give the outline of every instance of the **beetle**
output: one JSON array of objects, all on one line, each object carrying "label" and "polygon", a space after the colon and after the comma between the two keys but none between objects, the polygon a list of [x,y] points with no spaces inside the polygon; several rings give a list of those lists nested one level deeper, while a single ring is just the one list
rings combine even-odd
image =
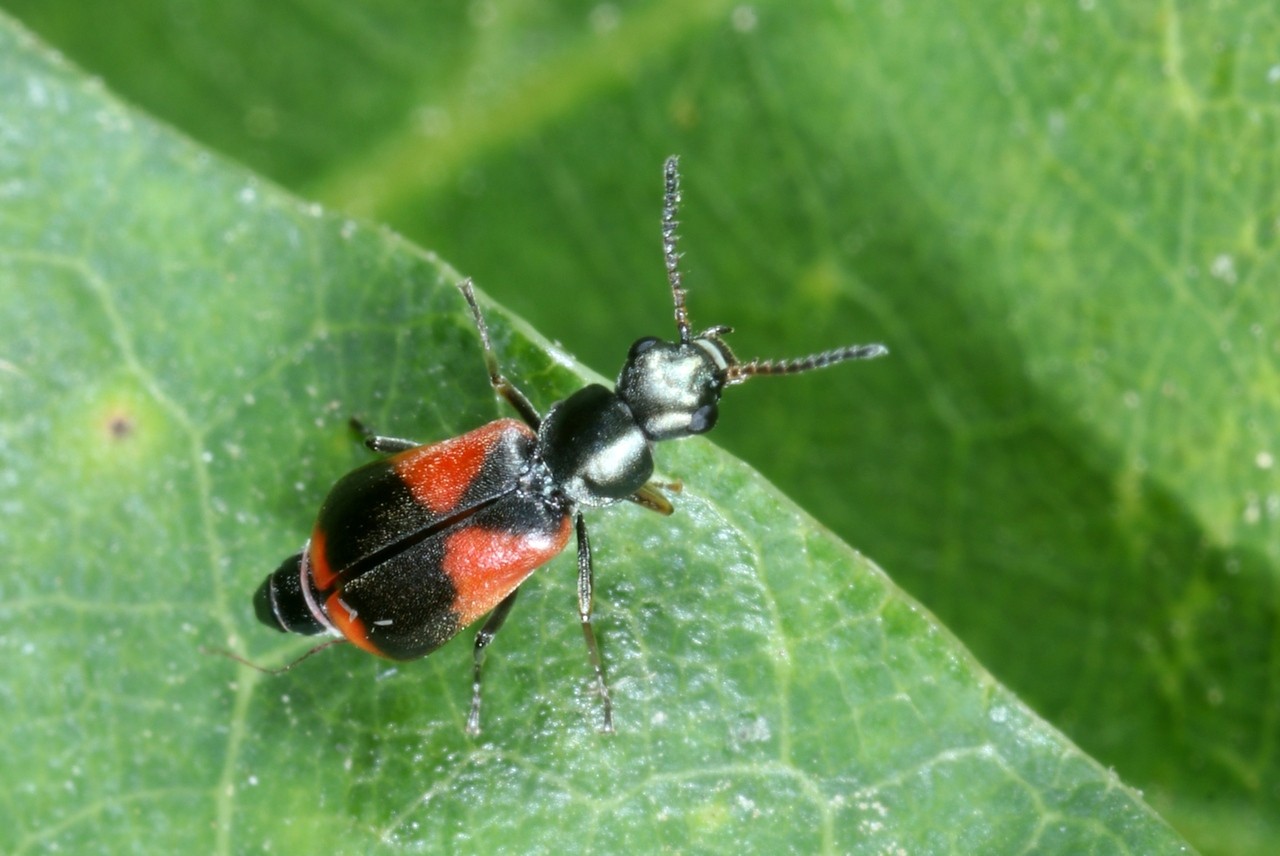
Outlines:
[{"label": "beetle", "polygon": [[469,279],[459,284],[477,330],[491,386],[520,417],[500,419],[454,438],[426,445],[364,431],[367,448],[388,456],[363,465],[338,480],[324,500],[309,540],[264,580],[254,597],[257,618],[280,631],[312,635],[328,634],[386,659],[407,660],[425,656],[487,614],[473,644],[473,694],[465,729],[473,735],[480,729],[481,674],[486,650],[511,611],[523,582],[576,538],[578,614],[603,711],[602,731],[613,732],[612,702],[592,624],[593,564],[583,510],[628,500],[666,516],[674,511],[662,484],[652,481],[654,443],[706,433],[716,424],[722,389],[756,376],[796,374],[850,360],[872,359],[888,353],[883,344],[852,345],[783,361],[737,359],[723,339],[732,329],[719,325],[694,335],[688,320],[677,249],[677,212],[680,196],[678,161],[673,155],[664,164],[663,252],[678,334],[674,342],[648,336],[632,343],[614,389],[591,383],[540,414],[525,395],[503,375]]}]

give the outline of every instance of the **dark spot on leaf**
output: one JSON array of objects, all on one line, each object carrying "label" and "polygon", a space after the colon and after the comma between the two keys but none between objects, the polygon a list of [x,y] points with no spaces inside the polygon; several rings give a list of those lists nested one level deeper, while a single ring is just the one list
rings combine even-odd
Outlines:
[{"label": "dark spot on leaf", "polygon": [[121,441],[128,438],[135,432],[136,424],[129,414],[122,413],[113,413],[106,421],[105,427],[107,435],[113,440]]}]

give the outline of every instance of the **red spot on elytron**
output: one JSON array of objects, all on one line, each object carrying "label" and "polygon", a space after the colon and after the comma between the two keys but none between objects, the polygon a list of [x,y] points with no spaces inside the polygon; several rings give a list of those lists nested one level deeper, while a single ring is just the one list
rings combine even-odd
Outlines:
[{"label": "red spot on elytron", "polygon": [[329,618],[345,638],[362,649],[375,655],[387,656],[369,640],[367,629],[363,621],[356,615],[352,614],[348,606],[342,602],[340,593],[335,593],[326,600],[325,611]]},{"label": "red spot on elytron", "polygon": [[390,459],[392,468],[411,491],[415,499],[435,514],[444,515],[456,508],[466,490],[478,475],[487,454],[503,433],[515,430],[534,437],[533,432],[524,424],[513,419],[501,419],[456,438],[402,452]]},{"label": "red spot on elytron", "polygon": [[532,572],[560,553],[568,542],[571,532],[570,518],[565,516],[559,531],[549,534],[516,533],[470,526],[459,529],[447,537],[443,570],[453,584],[456,593],[453,608],[459,615],[460,625],[466,626],[491,610],[526,579]]},{"label": "red spot on elytron", "polygon": [[318,527],[313,532],[309,544],[308,555],[311,577],[319,591],[326,591],[332,588],[336,582],[336,576],[333,572],[327,560],[326,544],[326,536],[324,531]]}]

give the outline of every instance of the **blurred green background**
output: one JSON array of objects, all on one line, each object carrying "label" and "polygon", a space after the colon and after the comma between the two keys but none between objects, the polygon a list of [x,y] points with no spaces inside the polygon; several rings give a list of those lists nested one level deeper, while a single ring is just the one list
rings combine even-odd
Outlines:
[{"label": "blurred green background", "polygon": [[732,324],[740,356],[785,356],[853,341],[885,341],[893,355],[873,370],[857,367],[730,390],[715,440],[751,463],[933,610],[1001,681],[1144,796],[1205,853],[1270,852],[1280,837],[1280,537],[1280,377],[1276,272],[1280,13],[1265,4],[1090,3],[584,3],[246,2],[3,0],[1,6],[136,105],[308,199],[390,226],[435,252],[599,372],[613,374],[634,337],[671,330],[657,231],[662,157],[679,152],[685,174],[682,245],[693,325]]}]

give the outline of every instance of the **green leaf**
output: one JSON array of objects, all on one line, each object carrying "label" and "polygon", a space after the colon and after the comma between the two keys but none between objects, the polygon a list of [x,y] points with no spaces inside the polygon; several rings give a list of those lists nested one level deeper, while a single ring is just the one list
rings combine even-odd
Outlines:
[{"label": "green leaf", "polygon": [[[632,337],[670,328],[657,256],[657,166],[671,152],[684,154],[687,202],[681,218],[694,324],[734,323],[741,353],[772,356],[853,340],[885,339],[894,355],[881,363],[730,392],[715,438],[758,466],[932,607],[1001,678],[1126,781],[1136,784],[1206,851],[1269,853],[1278,815],[1272,10],[1263,6],[852,4],[796,12],[783,5],[7,3],[111,86],[206,143],[340,209],[376,215],[434,249],[606,373]],[[812,526],[772,501],[756,514],[756,477],[719,475],[726,465],[703,442],[660,449],[661,466],[687,482],[671,525],[744,534],[705,553],[684,546],[700,542],[633,508],[591,519],[599,555],[600,632],[617,693],[622,735],[601,744],[573,615],[570,560],[556,562],[533,582],[490,657],[486,742],[478,752],[460,736],[468,645],[456,644],[385,679],[386,667],[342,650],[269,682],[193,653],[200,644],[226,643],[277,663],[300,650],[253,625],[246,599],[263,574],[295,547],[332,478],[363,458],[341,423],[355,409],[387,431],[435,439],[495,414],[465,317],[448,285],[457,276],[364,225],[312,216],[266,186],[160,140],[146,123],[88,95],[66,113],[62,147],[46,146],[48,111],[32,111],[28,69],[2,91],[0,473],[10,480],[0,537],[15,571],[4,574],[14,722],[9,834],[30,848],[115,849],[145,833],[158,849],[214,838],[225,850],[251,849],[266,839],[356,851],[384,832],[387,848],[495,840],[493,824],[519,828],[502,840],[534,847],[551,830],[609,845],[605,826],[648,821],[635,840],[716,849],[771,846],[796,828],[831,832],[833,850],[1016,850],[1009,828],[1040,830],[1040,847],[1075,852],[1087,845],[1038,824],[1056,811],[1108,839],[1124,791],[1085,789],[1067,812],[1042,783],[1108,782],[993,686],[974,696],[974,672],[952,640],[914,637],[932,624],[899,620],[902,601],[865,570],[818,562]],[[579,382],[527,336],[503,333],[500,346],[514,373],[542,406]],[[767,775],[770,797],[744,790],[705,750],[725,745],[737,771]],[[996,759],[1007,779],[1026,787],[1013,799],[959,768]],[[857,799],[868,782],[899,787],[890,800]],[[780,532],[806,532],[798,546],[761,547]],[[773,664],[782,639],[793,674],[784,682]],[[761,617],[738,592],[768,592]],[[0,51],[0,63],[34,63],[22,51]],[[991,735],[1018,733],[1026,755]]]},{"label": "green leaf", "polygon": [[[600,572],[599,623],[616,698],[619,735],[602,737],[573,612],[572,558],[557,559],[536,581],[491,656],[484,739],[463,735],[470,647],[463,641],[420,663],[390,665],[345,648],[271,678],[201,650],[215,645],[278,664],[307,646],[253,623],[248,596],[273,561],[296,548],[328,483],[363,456],[343,424],[354,411],[393,432],[448,437],[494,412],[474,337],[448,268],[389,234],[303,204],[130,112],[6,24],[0,31],[0,185],[5,191],[0,281],[5,328],[0,445],[5,477],[4,698],[5,852],[76,851],[363,852],[454,849],[489,841],[519,852],[558,849],[621,850],[635,842],[680,849],[826,852],[986,848],[1150,852],[1180,850],[1176,837],[1135,796],[993,682],[936,623],[865,560],[822,530],[748,469],[702,441],[663,450],[663,467],[690,482],[671,521],[628,507],[593,515]],[[517,379],[547,401],[582,381],[533,334],[494,315],[498,345]]]}]

